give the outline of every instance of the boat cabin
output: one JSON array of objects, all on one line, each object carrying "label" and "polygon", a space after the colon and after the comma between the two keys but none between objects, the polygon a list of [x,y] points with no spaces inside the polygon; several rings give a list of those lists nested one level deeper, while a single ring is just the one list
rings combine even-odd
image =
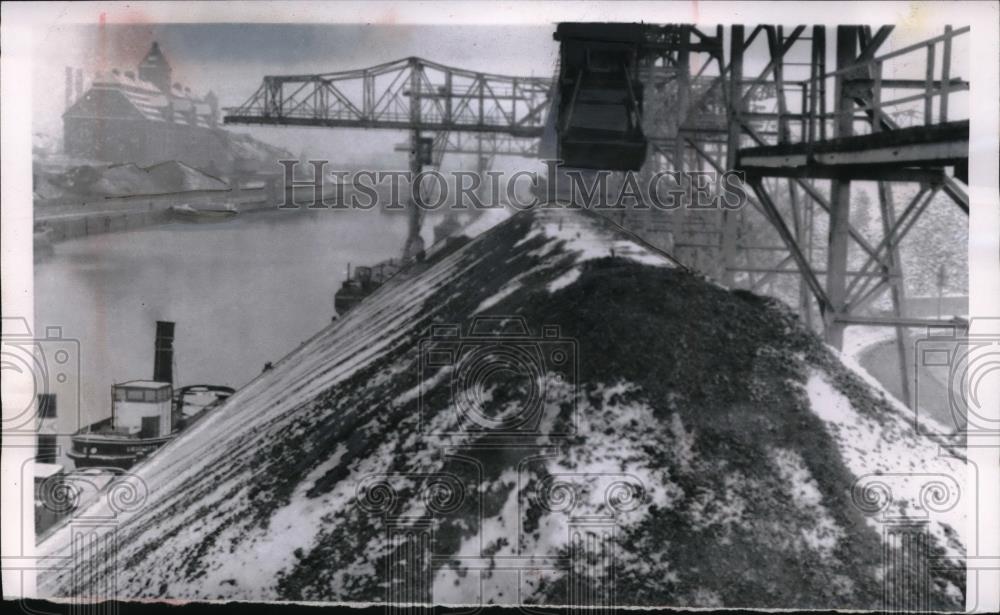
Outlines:
[{"label": "boat cabin", "polygon": [[149,380],[135,380],[113,385],[112,421],[115,430],[136,435],[141,438],[154,438],[169,435],[173,429],[173,392],[171,383]]},{"label": "boat cabin", "polygon": [[359,266],[355,268],[352,276],[349,264],[347,279],[343,281],[341,286],[334,296],[334,307],[338,316],[342,316],[376,290],[402,268],[402,263],[390,259],[372,266]]}]

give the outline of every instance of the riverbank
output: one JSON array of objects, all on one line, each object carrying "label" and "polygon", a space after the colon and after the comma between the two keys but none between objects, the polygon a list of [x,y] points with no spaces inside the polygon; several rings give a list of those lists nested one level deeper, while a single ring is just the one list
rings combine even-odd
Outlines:
[{"label": "riverbank", "polygon": [[182,205],[209,205],[223,203],[232,204],[242,212],[276,209],[279,205],[277,183],[264,181],[248,187],[235,186],[224,190],[188,191],[170,194],[96,198],[91,200],[61,201],[44,201],[35,203],[34,217],[36,228],[47,229],[45,233],[46,241],[55,242],[98,234],[126,231],[163,224],[172,221],[171,208]]},{"label": "riverbank", "polygon": [[[151,227],[176,221],[170,208],[181,205],[202,206],[231,204],[242,213],[270,211],[282,209],[282,203],[297,203],[301,211],[311,210],[315,202],[314,188],[310,185],[284,187],[284,194],[277,178],[258,179],[243,185],[235,184],[233,188],[222,190],[189,191],[169,194],[95,198],[90,200],[65,200],[36,201],[34,205],[34,219],[36,230],[36,252],[41,247],[38,240],[42,238],[46,245],[71,239],[100,234],[128,231]],[[327,202],[334,198],[335,188],[327,186],[324,193]],[[354,188],[348,185],[342,198],[351,198]],[[396,210],[384,210],[388,214],[406,213],[402,207]],[[386,204],[389,194],[380,194],[379,200]],[[400,197],[400,201],[408,200],[409,195],[404,192]]]}]

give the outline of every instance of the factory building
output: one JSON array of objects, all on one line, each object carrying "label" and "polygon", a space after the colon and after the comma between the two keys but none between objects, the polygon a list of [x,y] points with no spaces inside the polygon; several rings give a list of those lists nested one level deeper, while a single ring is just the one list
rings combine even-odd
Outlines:
[{"label": "factory building", "polygon": [[251,170],[272,155],[276,158],[285,153],[243,135],[236,135],[222,128],[218,100],[212,91],[201,97],[173,79],[173,69],[157,43],[153,44],[135,71],[115,69],[96,75],[92,83],[63,114],[65,153],[72,157],[115,163],[136,163],[142,167],[173,159],[210,172],[227,173],[236,170]]}]

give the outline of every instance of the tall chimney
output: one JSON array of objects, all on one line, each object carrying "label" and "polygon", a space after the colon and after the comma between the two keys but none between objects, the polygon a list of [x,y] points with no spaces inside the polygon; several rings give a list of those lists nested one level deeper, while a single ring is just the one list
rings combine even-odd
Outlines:
[{"label": "tall chimney", "polygon": [[82,97],[83,91],[83,74],[81,68],[76,68],[75,75],[75,86],[74,91],[75,93],[74,100],[78,100]]},{"label": "tall chimney", "polygon": [[153,381],[173,383],[172,363],[173,361],[173,344],[175,323],[166,321],[157,321],[155,345]]},{"label": "tall chimney", "polygon": [[65,70],[65,108],[68,109],[74,101],[73,96],[73,75],[72,68],[66,65]]}]

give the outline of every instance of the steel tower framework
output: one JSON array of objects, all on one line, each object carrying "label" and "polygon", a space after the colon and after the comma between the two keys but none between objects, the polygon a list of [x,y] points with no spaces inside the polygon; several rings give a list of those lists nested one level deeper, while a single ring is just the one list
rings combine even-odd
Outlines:
[{"label": "steel tower framework", "polygon": [[[715,272],[728,283],[758,290],[778,276],[793,273],[800,278],[799,307],[806,320],[818,313],[828,343],[841,348],[845,325],[856,324],[896,327],[904,400],[910,403],[910,356],[905,343],[905,328],[961,324],[909,317],[904,312],[905,292],[899,245],[930,206],[941,207],[939,192],[968,214],[967,178],[969,126],[967,116],[948,107],[957,92],[968,91],[968,82],[957,75],[953,65],[955,42],[970,29],[945,27],[941,35],[881,53],[889,44],[893,27],[838,26],[836,30],[834,68],[827,69],[826,27],[757,26],[748,32],[743,26],[731,26],[727,61],[722,52],[722,28],[716,30],[717,46],[706,52],[694,51],[707,37],[691,26],[674,26],[682,32],[680,43],[658,62],[674,71],[676,121],[658,127],[664,131],[653,156],[671,169],[735,169],[745,173],[750,207],[738,212],[720,211],[713,227],[715,241],[701,237],[699,246],[714,255]],[[851,222],[851,181],[876,181],[882,232],[873,240]],[[745,231],[760,217],[781,242],[755,246]],[[748,78],[744,73],[748,48],[756,41],[765,51],[753,57],[767,59],[759,73]],[[892,316],[869,316],[868,307],[887,292],[891,298]],[[714,66],[717,75],[706,80],[691,68],[698,53],[700,72]],[[896,196],[899,185],[911,184],[914,195],[903,200]],[[825,217],[827,237],[815,237],[816,222]],[[920,76],[906,74],[916,66],[922,68]]]}]

